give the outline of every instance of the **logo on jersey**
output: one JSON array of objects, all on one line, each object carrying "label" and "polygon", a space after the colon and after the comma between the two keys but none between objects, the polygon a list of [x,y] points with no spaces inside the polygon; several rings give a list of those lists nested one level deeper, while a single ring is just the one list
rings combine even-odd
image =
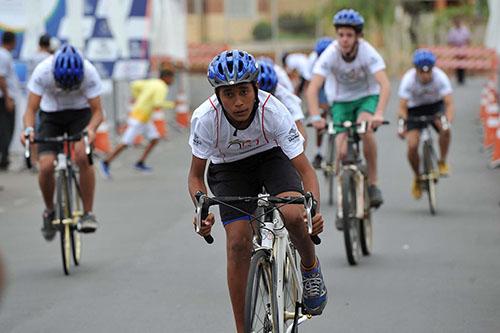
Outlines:
[{"label": "logo on jersey", "polygon": [[195,133],[193,137],[193,144],[196,146],[201,146],[202,144],[202,142],[197,134]]},{"label": "logo on jersey", "polygon": [[300,140],[300,134],[295,126],[293,126],[290,130],[287,136],[287,140],[292,143],[293,142],[298,142],[296,141]]},{"label": "logo on jersey", "polygon": [[259,139],[250,140],[248,139],[244,140],[240,139],[234,139],[230,141],[227,148],[229,149],[233,146],[236,146],[240,149],[244,149],[256,146],[260,145],[259,144]]}]

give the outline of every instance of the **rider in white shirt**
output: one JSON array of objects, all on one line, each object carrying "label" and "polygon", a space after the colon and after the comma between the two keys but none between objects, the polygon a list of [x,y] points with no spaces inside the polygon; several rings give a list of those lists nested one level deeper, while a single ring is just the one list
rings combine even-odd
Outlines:
[{"label": "rider in white shirt", "polygon": [[[94,141],[96,131],[103,118],[100,96],[102,88],[101,80],[96,69],[89,61],[85,60],[73,46],[66,44],[59,49],[54,56],[50,56],[40,63],[35,69],[28,84],[29,95],[26,110],[24,117],[25,133],[30,136],[30,140],[34,139],[35,114],[40,108],[40,121],[38,137],[52,137],[62,135],[66,132],[70,135],[76,135],[86,129],[90,142]],[[38,145],[39,161],[39,184],[46,207],[43,216],[42,234],[46,240],[52,240],[56,232],[52,224],[54,217],[54,163],[56,154],[60,148],[59,144],[51,143],[42,143]],[[84,213],[78,224],[78,230],[82,232],[94,232],[98,225],[95,217],[92,212],[95,186],[95,180],[94,169],[89,163],[85,153],[83,140],[75,144],[75,161],[79,168],[81,190]],[[24,145],[25,138],[24,133],[20,140]]]},{"label": "rider in white shirt", "polygon": [[[333,21],[337,34],[337,43],[330,44],[320,57],[314,66],[313,75],[307,94],[308,105],[313,125],[319,129],[324,128],[325,120],[321,118],[319,109],[318,96],[321,86],[325,83],[325,91],[328,99],[334,101],[331,109],[334,123],[340,124],[348,120],[354,122],[368,121],[370,124],[368,132],[362,135],[364,154],[367,162],[369,186],[368,190],[372,207],[379,207],[383,202],[382,194],[377,185],[377,147],[373,130],[380,126],[384,120],[383,116],[390,94],[390,84],[385,69],[385,63],[377,51],[367,42],[362,37],[364,19],[359,13],[351,9],[344,9],[335,14]],[[347,137],[345,130],[337,129],[336,142],[338,159],[342,160],[345,156],[347,151]]]},{"label": "rider in white shirt", "polygon": [[[253,56],[243,51],[233,50],[222,52],[213,59],[208,69],[208,79],[216,93],[193,112],[189,142],[192,150],[192,159],[188,181],[189,192],[194,202],[197,191],[207,193],[204,177],[206,164],[210,161],[207,178],[211,191],[217,196],[257,196],[264,184],[270,195],[285,196],[299,195],[304,191],[309,191],[319,200],[319,185],[314,171],[304,154],[303,139],[286,107],[270,94],[257,88],[259,69]],[[244,298],[252,248],[252,228],[249,222],[250,216],[232,208],[220,206],[220,213],[227,239],[227,271],[229,290],[238,333],[244,333]],[[303,209],[297,207],[287,206],[281,208],[286,226],[302,260],[303,281],[306,286],[303,302],[306,311],[314,315],[320,315],[327,302],[327,293],[313,244],[304,226]],[[209,235],[215,220],[211,212],[203,222],[200,233],[203,237]],[[313,220],[313,235],[321,232],[324,221],[318,213]],[[256,208],[254,204],[238,203],[236,207],[251,214]]]},{"label": "rider in white shirt", "polygon": [[311,78],[310,64],[308,58],[305,54],[299,53],[285,53],[282,58],[284,68],[294,85],[294,92],[299,98],[307,88],[308,83]]},{"label": "rider in white shirt", "polygon": [[450,125],[443,126],[440,115],[444,115],[448,123],[452,121],[454,116],[454,107],[452,97],[452,87],[449,78],[442,70],[435,66],[436,59],[434,54],[430,51],[425,49],[417,49],[413,56],[414,68],[408,70],[403,77],[399,89],[400,104],[399,109],[400,125],[397,132],[401,138],[406,138],[408,145],[408,159],[415,176],[412,185],[412,194],[415,199],[419,199],[423,194],[420,186],[419,161],[418,149],[420,138],[420,129],[426,124],[413,121],[407,117],[430,116],[436,116],[433,125],[439,134],[440,158],[438,165],[441,176],[447,176],[450,168],[446,162],[451,136]]}]

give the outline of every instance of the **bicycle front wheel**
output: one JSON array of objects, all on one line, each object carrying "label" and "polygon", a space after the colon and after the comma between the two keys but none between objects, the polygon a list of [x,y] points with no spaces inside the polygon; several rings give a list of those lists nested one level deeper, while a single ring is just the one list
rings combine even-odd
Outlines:
[{"label": "bicycle front wheel", "polygon": [[272,291],[272,265],[270,261],[268,252],[264,250],[259,250],[252,256],[247,283],[245,303],[245,333],[255,333],[260,332],[267,333],[271,333],[275,332],[276,324],[274,315],[276,310],[273,308]]},{"label": "bicycle front wheel", "polygon": [[331,207],[333,205],[334,191],[335,165],[335,136],[332,134],[328,134],[328,153],[326,162],[326,166],[325,177],[327,178],[328,188],[328,203]]},{"label": "bicycle front wheel", "polygon": [[363,220],[361,222],[360,234],[361,246],[362,254],[367,256],[372,253],[373,241],[373,235],[371,209],[369,200],[368,189],[368,183],[365,181],[364,187],[365,193],[364,192],[365,197],[364,201],[365,205],[365,212]]},{"label": "bicycle front wheel", "polygon": [[74,172],[71,168],[71,175],[70,179],[72,179],[69,185],[70,190],[73,194],[72,209],[72,214],[73,222],[70,229],[70,235],[71,247],[73,258],[74,263],[77,267],[80,263],[81,257],[81,236],[77,229],[77,225],[82,215],[82,204],[81,197],[77,180]]},{"label": "bicycle front wheel", "polygon": [[283,313],[283,332],[289,332],[296,333],[299,331],[296,325],[293,330],[291,328],[294,324],[295,319],[299,316],[297,303],[299,302],[298,295],[299,286],[298,285],[298,277],[294,268],[298,268],[300,264],[297,259],[297,252],[293,246],[293,244],[290,244],[291,249],[291,253],[286,255],[285,259],[283,277],[283,306],[284,304]]},{"label": "bicycle front wheel", "polygon": [[433,155],[432,147],[426,143],[423,148],[424,166],[424,170],[426,177],[426,189],[428,194],[429,208],[432,215],[436,214],[437,201],[436,190],[437,172],[435,169],[432,157]]},{"label": "bicycle front wheel", "polygon": [[67,222],[70,217],[68,182],[67,176],[64,170],[59,170],[57,177],[56,187],[57,207],[57,218],[59,222],[60,239],[63,270],[65,275],[69,275],[70,271],[71,250],[70,239],[70,232],[71,234],[70,226]]},{"label": "bicycle front wheel", "polygon": [[343,173],[341,178],[342,184],[342,197],[343,225],[344,239],[347,259],[350,265],[355,265],[359,262],[361,255],[360,232],[360,221],[356,216],[356,183],[354,177],[354,173],[348,171]]}]

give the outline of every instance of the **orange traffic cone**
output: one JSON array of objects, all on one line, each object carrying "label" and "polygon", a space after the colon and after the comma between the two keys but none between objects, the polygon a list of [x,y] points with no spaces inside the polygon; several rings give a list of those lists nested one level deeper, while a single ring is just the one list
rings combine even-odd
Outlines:
[{"label": "orange traffic cone", "polygon": [[493,147],[493,150],[491,160],[491,167],[495,168],[500,166],[500,126],[499,126],[496,131],[496,135],[495,140]]},{"label": "orange traffic cone", "polygon": [[97,152],[104,153],[108,154],[107,153],[111,152],[111,145],[109,135],[109,127],[106,121],[104,121],[98,128],[96,134],[95,140],[94,143],[94,147]]},{"label": "orange traffic cone", "polygon": [[153,112],[152,117],[152,119],[155,126],[158,131],[160,138],[165,139],[167,138],[167,123],[164,111],[161,109],[157,109]]},{"label": "orange traffic cone", "polygon": [[189,109],[186,96],[184,92],[185,91],[179,91],[178,95],[177,96],[177,104],[175,109],[176,113],[176,121],[178,125],[182,128],[187,128],[189,125]]},{"label": "orange traffic cone", "polygon": [[496,110],[496,113],[490,113],[485,124],[484,129],[484,140],[483,145],[485,149],[492,147],[495,142],[497,129],[499,128],[499,124],[498,105],[493,104],[495,105],[490,105],[489,109]]}]

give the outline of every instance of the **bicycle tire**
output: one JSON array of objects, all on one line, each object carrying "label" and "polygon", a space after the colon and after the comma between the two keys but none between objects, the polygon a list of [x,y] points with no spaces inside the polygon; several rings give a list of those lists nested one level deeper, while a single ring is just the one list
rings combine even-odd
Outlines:
[{"label": "bicycle tire", "polygon": [[364,190],[364,201],[365,205],[364,216],[363,220],[361,222],[360,235],[362,255],[368,256],[372,253],[373,245],[373,230],[371,218],[372,217],[371,213],[371,209],[369,201],[368,190],[368,184],[365,177]]},{"label": "bicycle tire", "polygon": [[272,299],[273,295],[272,265],[269,259],[269,253],[265,250],[258,250],[251,258],[246,290],[245,305],[244,333],[250,333],[259,332],[274,333],[277,326],[275,320],[275,312],[273,308],[274,304]]},{"label": "bicycle tire", "polygon": [[[296,313],[296,306],[298,301],[298,288],[297,281],[293,279],[292,274],[292,266],[290,262],[292,259],[296,267],[300,264],[297,259],[297,253],[295,249],[291,243],[290,244],[292,251],[292,258],[286,253],[285,260],[283,276],[283,287],[284,309],[278,311],[283,311],[283,316],[284,320],[283,325],[283,332],[288,332],[288,329],[293,326]],[[297,333],[299,328],[295,326],[291,333]],[[275,286],[277,285],[276,281],[277,275],[273,273]],[[273,296],[273,300],[277,301],[277,298]],[[277,305],[274,307],[277,308]]]},{"label": "bicycle tire", "polygon": [[335,136],[332,134],[328,134],[328,151],[326,163],[326,168],[325,177],[327,178],[328,188],[328,203],[331,207],[334,202],[334,194],[335,186],[334,188],[335,170]]},{"label": "bicycle tire", "polygon": [[354,173],[350,171],[347,171],[342,174],[341,180],[342,184],[342,194],[343,226],[344,240],[347,259],[350,265],[357,265],[361,256],[360,233],[360,222],[356,215],[356,186],[354,177]]},{"label": "bicycle tire", "polygon": [[82,212],[81,211],[83,204],[82,202],[78,184],[74,171],[70,170],[71,178],[72,180],[69,185],[70,189],[70,192],[74,194],[72,197],[73,198],[71,208],[72,206],[72,213],[73,223],[70,229],[70,238],[73,261],[76,266],[79,266],[81,259],[81,236],[77,229],[77,224]]},{"label": "bicycle tire", "polygon": [[426,189],[428,196],[428,200],[430,212],[433,216],[436,214],[437,207],[436,186],[436,181],[434,178],[436,177],[436,173],[432,158],[432,146],[426,142],[423,147],[424,171],[425,176],[426,174]]},{"label": "bicycle tire", "polygon": [[64,170],[58,171],[56,186],[57,192],[57,217],[59,220],[59,226],[61,251],[63,270],[66,276],[70,274],[70,258],[71,254],[70,237],[70,229],[69,225],[63,222],[65,220],[69,217],[68,202],[69,197],[67,191],[67,176]]}]

